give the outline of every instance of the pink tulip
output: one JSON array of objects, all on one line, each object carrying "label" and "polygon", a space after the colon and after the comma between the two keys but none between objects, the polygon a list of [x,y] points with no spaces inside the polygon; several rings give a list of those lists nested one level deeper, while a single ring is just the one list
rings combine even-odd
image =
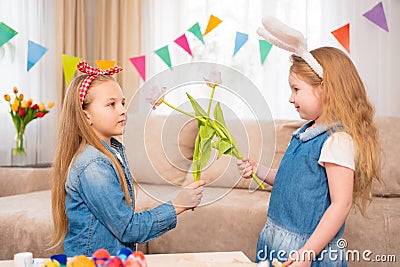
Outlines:
[{"label": "pink tulip", "polygon": [[204,79],[206,82],[208,86],[212,88],[217,86],[221,84],[222,83],[221,72],[219,71],[214,70],[209,73],[208,77],[204,77]]},{"label": "pink tulip", "polygon": [[151,106],[152,104],[152,109],[155,110],[157,106],[161,105],[162,104],[164,99],[164,95],[166,91],[166,87],[162,87],[161,89],[157,88],[159,87],[153,86],[150,91],[150,94],[147,98],[146,96],[146,100]]}]

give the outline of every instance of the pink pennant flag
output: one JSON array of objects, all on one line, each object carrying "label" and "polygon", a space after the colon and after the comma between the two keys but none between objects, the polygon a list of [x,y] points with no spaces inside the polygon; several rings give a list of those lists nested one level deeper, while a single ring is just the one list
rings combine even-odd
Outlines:
[{"label": "pink pennant flag", "polygon": [[192,56],[192,53],[189,45],[185,34],[182,34],[181,36],[174,40],[174,42],[180,46],[182,48],[190,55]]},{"label": "pink pennant flag", "polygon": [[145,55],[136,57],[129,58],[129,59],[136,69],[143,80],[144,81],[146,80],[145,71],[146,73],[145,66],[146,68],[145,59]]}]

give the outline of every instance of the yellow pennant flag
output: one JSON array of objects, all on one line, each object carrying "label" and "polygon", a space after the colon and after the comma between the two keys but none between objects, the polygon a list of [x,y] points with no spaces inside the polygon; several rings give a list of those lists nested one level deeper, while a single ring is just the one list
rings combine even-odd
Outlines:
[{"label": "yellow pennant flag", "polygon": [[81,58],[76,57],[63,54],[62,57],[63,71],[64,69],[64,76],[66,85],[68,85],[70,81],[73,77],[77,69],[77,65],[81,59]]},{"label": "yellow pennant flag", "polygon": [[210,32],[222,22],[223,21],[219,19],[219,18],[212,15],[211,14],[205,33],[202,35],[204,36]]},{"label": "yellow pennant flag", "polygon": [[100,69],[105,70],[109,68],[111,68],[115,66],[115,61],[109,60],[97,60],[95,61],[97,65]]}]

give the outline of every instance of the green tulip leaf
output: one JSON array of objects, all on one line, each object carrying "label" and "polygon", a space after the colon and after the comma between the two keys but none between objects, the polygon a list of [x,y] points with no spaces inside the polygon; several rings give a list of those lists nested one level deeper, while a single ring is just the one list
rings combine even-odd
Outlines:
[{"label": "green tulip leaf", "polygon": [[204,110],[192,96],[188,93],[186,93],[197,116],[201,116],[207,118],[207,114]]},{"label": "green tulip leaf", "polygon": [[222,110],[219,102],[218,101],[214,109],[214,119],[217,121],[226,128],[226,126]]}]

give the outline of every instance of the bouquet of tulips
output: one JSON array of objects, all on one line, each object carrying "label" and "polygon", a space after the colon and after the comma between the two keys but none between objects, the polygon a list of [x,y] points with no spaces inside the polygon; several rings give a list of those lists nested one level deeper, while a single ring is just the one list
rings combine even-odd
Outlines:
[{"label": "bouquet of tulips", "polygon": [[[193,97],[187,93],[186,94],[192,105],[195,115],[182,110],[174,106],[165,100],[165,96],[166,88],[164,87],[159,91],[157,87],[153,87],[149,97],[145,100],[152,105],[154,109],[163,103],[177,111],[198,120],[198,133],[196,139],[193,160],[193,172],[194,180],[196,181],[200,180],[201,172],[210,158],[212,148],[218,150],[217,160],[223,154],[227,154],[233,156],[238,159],[242,159],[242,155],[238,148],[235,138],[230,134],[227,128],[221,107],[218,101],[214,108],[214,118],[210,118],[212,103],[216,88],[222,83],[221,74],[219,71],[211,71],[209,76],[204,78],[205,82],[211,89],[211,94],[206,112]],[[259,185],[261,189],[265,189],[261,180],[252,172],[252,176],[255,182]]]},{"label": "bouquet of tulips", "polygon": [[[17,134],[15,147],[13,150],[13,155],[22,154],[26,154],[24,144],[24,135],[25,129],[28,123],[37,118],[41,118],[45,116],[49,111],[46,107],[44,103],[34,104],[32,99],[25,100],[25,96],[21,93],[19,94],[17,87],[13,87],[13,92],[15,96],[13,101],[8,93],[4,95],[4,99],[9,103],[10,107],[10,114],[14,124]],[[52,108],[54,105],[54,101],[47,104],[47,108]]]}]

